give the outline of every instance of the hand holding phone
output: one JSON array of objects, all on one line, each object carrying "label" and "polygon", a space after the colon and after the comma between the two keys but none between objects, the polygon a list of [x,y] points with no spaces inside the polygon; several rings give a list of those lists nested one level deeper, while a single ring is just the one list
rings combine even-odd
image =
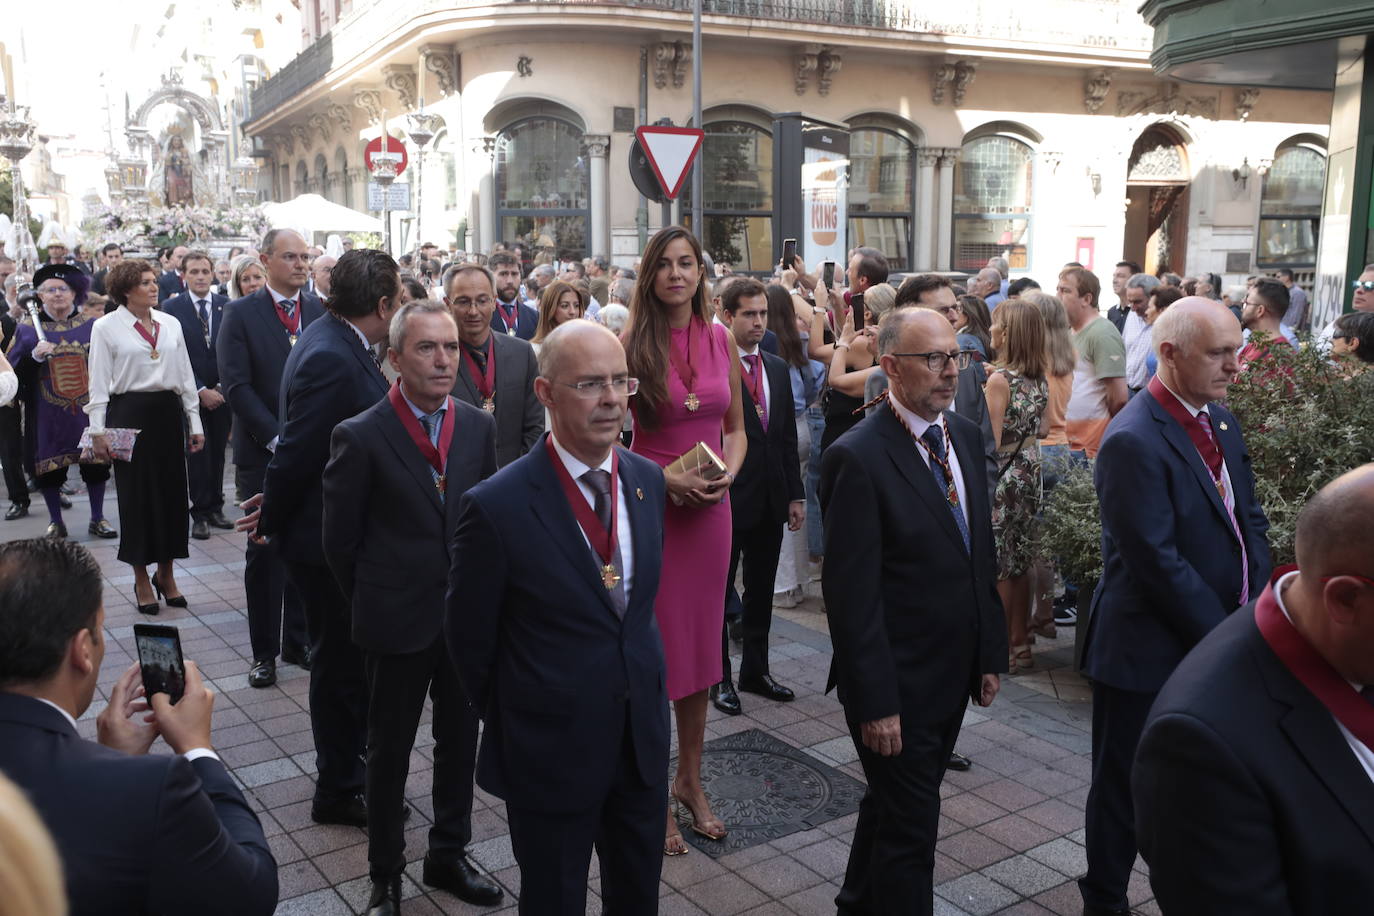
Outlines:
[{"label": "hand holding phone", "polygon": [[785,239],[783,243],[782,265],[784,269],[791,269],[794,267],[796,254],[796,239]]},{"label": "hand holding phone", "polygon": [[145,694],[150,700],[157,693],[167,694],[171,704],[175,705],[183,696],[186,684],[186,671],[179,638],[179,629],[173,626],[146,624],[134,624],[134,634]]},{"label": "hand holding phone", "polygon": [[864,295],[862,291],[851,292],[850,304],[853,314],[853,326],[856,332],[864,330],[865,322],[865,311],[863,301]]},{"label": "hand holding phone", "polygon": [[822,283],[828,289],[833,289],[835,273],[835,262],[832,260],[823,261],[822,268]]},{"label": "hand holding phone", "polygon": [[193,661],[186,664],[184,695],[176,705],[170,704],[167,693],[159,693],[151,696],[150,701],[160,733],[175,753],[182,754],[197,748],[211,749],[211,721],[213,702],[213,692],[206,688],[197,666]]}]

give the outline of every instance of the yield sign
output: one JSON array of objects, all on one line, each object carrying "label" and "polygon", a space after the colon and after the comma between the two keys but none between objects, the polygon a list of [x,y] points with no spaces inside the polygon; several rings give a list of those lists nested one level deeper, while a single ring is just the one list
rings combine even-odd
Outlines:
[{"label": "yield sign", "polygon": [[703,141],[704,131],[700,129],[662,126],[642,126],[636,128],[635,133],[658,180],[667,198],[675,199]]}]

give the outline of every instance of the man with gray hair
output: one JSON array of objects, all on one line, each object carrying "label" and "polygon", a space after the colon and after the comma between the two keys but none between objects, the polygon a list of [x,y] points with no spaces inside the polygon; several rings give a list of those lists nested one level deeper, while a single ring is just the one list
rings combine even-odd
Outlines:
[{"label": "man with gray hair", "polygon": [[487,413],[450,396],[460,357],[458,328],[444,303],[418,299],[400,307],[390,319],[388,359],[400,377],[382,401],[335,426],[323,478],[323,544],[325,556],[350,610],[352,640],[363,652],[368,701],[366,789],[369,872],[372,882],[368,916],[392,916],[399,912],[404,852],[404,793],[410,755],[427,695],[433,697],[434,768],[432,794],[435,815],[423,868],[424,883],[448,889],[467,902],[488,906],[502,899],[500,887],[478,873],[464,852],[472,837],[471,812],[479,720],[463,692],[443,637],[446,580],[460,496],[496,470],[495,422]]},{"label": "man with gray hair", "polygon": [[968,287],[968,294],[983,299],[986,303],[989,298],[1000,292],[1002,281],[1001,275],[995,268],[987,267],[980,270]]},{"label": "man with gray hair", "polygon": [[609,291],[608,258],[603,255],[596,255],[587,258],[584,262],[592,300],[602,305],[609,304]]},{"label": "man with gray hair", "polygon": [[1006,257],[994,256],[988,260],[986,267],[997,271],[1000,278],[999,288],[990,296],[984,299],[990,310],[1009,296],[1009,262]]},{"label": "man with gray hair", "polygon": [[1126,383],[1129,395],[1133,397],[1141,391],[1148,382],[1149,376],[1147,357],[1151,349],[1150,326],[1145,322],[1144,317],[1150,296],[1160,285],[1160,280],[1151,274],[1137,273],[1126,280],[1124,297],[1129,309],[1122,327],[1122,336],[1126,351]]}]

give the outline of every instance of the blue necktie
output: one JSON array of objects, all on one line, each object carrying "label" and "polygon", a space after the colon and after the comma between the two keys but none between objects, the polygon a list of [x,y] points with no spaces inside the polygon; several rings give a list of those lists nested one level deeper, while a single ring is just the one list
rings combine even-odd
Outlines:
[{"label": "blue necktie", "polygon": [[[430,442],[437,447],[436,430],[441,426],[443,414],[443,408],[430,415],[422,415],[418,418]],[[433,480],[437,482],[440,474],[431,465],[430,469]],[[446,494],[441,489],[438,493],[441,502],[445,501]]]},{"label": "blue necktie", "polygon": [[942,426],[936,423],[928,427],[922,437],[932,453],[930,468],[941,494],[946,496],[946,500],[967,551],[970,550],[970,533],[961,508],[953,501],[949,501],[949,494],[954,484],[946,478],[943,467],[945,460],[945,444]]}]

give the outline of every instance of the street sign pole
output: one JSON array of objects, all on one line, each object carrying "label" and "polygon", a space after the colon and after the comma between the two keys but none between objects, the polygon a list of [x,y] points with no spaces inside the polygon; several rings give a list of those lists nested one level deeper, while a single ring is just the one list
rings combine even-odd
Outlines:
[{"label": "street sign pole", "polygon": [[[693,43],[692,57],[693,63],[693,106],[692,125],[698,129],[702,129],[702,42],[701,30],[702,0],[694,0]],[[704,145],[698,156],[698,160],[692,171],[692,231],[700,243],[704,238],[704,230],[702,225]]]}]

